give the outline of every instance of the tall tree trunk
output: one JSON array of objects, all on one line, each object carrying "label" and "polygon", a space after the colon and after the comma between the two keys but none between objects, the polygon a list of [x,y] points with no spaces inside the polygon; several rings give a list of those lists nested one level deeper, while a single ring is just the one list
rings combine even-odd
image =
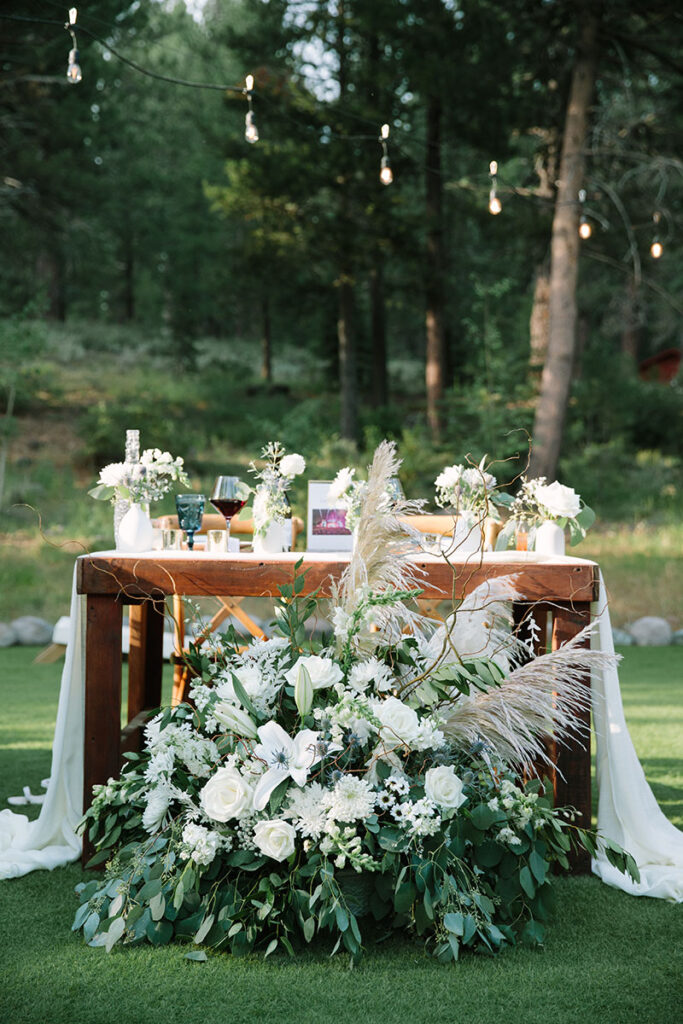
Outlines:
[{"label": "tall tree trunk", "polygon": [[267,291],[264,287],[262,294],[262,354],[261,377],[269,383],[272,379],[272,347],[270,307],[269,296]]},{"label": "tall tree trunk", "polygon": [[441,162],[441,98],[437,95],[429,98],[427,110],[426,193],[427,236],[426,243],[426,363],[425,372],[427,417],[433,441],[438,442],[441,436],[442,426],[441,404],[445,385],[445,368],[444,293],[444,262],[443,239]]},{"label": "tall tree trunk", "polygon": [[8,389],[7,396],[7,402],[2,433],[2,438],[0,442],[0,517],[2,514],[2,507],[4,495],[7,458],[9,446],[10,432],[14,410],[16,388],[14,384],[11,384]]},{"label": "tall tree trunk", "polygon": [[383,406],[387,404],[388,397],[386,334],[386,326],[383,265],[381,254],[377,253],[375,265],[370,273],[371,323],[372,347],[372,398],[374,406]]},{"label": "tall tree trunk", "polygon": [[621,350],[623,355],[627,357],[635,364],[637,363],[640,337],[640,326],[637,308],[637,286],[633,274],[629,274],[626,280],[623,308],[623,322],[621,338]]},{"label": "tall tree trunk", "polygon": [[597,38],[599,18],[589,5],[579,8],[581,21],[577,51],[572,76],[564,130],[557,194],[552,227],[549,302],[550,330],[547,357],[544,365],[533,431],[533,443],[529,473],[533,476],[555,477],[562,440],[575,354],[577,309],[576,294],[579,248],[578,225],[579,221],[578,192],[584,181],[584,150],[597,61]]},{"label": "tall tree trunk", "polygon": [[47,301],[47,307],[46,314],[48,319],[63,321],[66,319],[66,299],[62,256],[56,247],[48,243],[48,246],[39,253],[36,267],[38,280],[43,282],[46,291]]},{"label": "tall tree trunk", "polygon": [[[351,175],[348,171],[341,174],[339,209],[340,271],[337,283],[338,293],[337,340],[338,344],[341,406],[340,415],[340,431],[342,437],[355,442],[357,438],[357,380],[355,338],[353,327],[354,289],[349,187]],[[337,31],[336,43],[339,62],[339,103],[344,104],[347,91],[348,55],[345,41],[346,11],[344,0],[339,0],[336,13]]]},{"label": "tall tree trunk", "polygon": [[353,286],[350,274],[343,271],[338,282],[338,311],[337,330],[341,402],[341,411],[340,428],[342,437],[353,441],[357,441],[357,383],[355,341],[353,329]]},{"label": "tall tree trunk", "polygon": [[547,354],[549,331],[549,306],[550,270],[547,260],[537,266],[534,281],[533,303],[530,319],[530,349],[529,360],[531,368],[539,368],[543,366]]},{"label": "tall tree trunk", "polygon": [[135,286],[134,273],[135,269],[132,238],[128,234],[124,241],[124,320],[129,323],[135,319]]}]

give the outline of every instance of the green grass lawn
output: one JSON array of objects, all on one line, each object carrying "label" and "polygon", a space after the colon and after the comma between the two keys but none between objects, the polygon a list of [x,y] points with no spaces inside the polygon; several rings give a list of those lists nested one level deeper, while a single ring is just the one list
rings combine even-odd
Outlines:
[{"label": "green grass lawn", "polygon": [[[309,951],[294,962],[285,957],[235,959],[211,952],[206,963],[187,962],[182,947],[117,949],[110,955],[88,947],[69,929],[77,904],[72,888],[84,875],[77,865],[51,872],[38,872],[0,885],[0,1022],[15,1024],[176,1024],[358,1024],[461,1024],[667,1024],[679,1018],[683,997],[683,907],[625,895],[591,878],[557,879],[558,909],[543,950],[513,949],[494,960],[469,955],[452,967],[439,966],[415,940],[396,938],[369,949],[360,967],[350,971],[345,955],[330,959],[324,950]],[[683,828],[683,648],[626,649],[621,674],[627,721],[650,783],[671,820]],[[0,652],[2,708],[0,723],[0,805],[29,782],[35,790],[50,768],[50,748],[62,665],[32,666],[33,650],[13,648]]]}]

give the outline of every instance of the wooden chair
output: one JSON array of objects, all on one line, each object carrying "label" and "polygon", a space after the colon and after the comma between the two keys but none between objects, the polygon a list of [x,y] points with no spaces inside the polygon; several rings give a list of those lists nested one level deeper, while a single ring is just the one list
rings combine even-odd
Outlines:
[{"label": "wooden chair", "polygon": [[[174,635],[174,653],[172,657],[174,665],[174,675],[172,697],[172,707],[186,700],[192,674],[184,656],[186,636],[186,623],[184,603],[181,595],[172,595],[172,608]],[[197,642],[207,638],[231,616],[242,624],[251,636],[263,639],[267,638],[263,630],[240,606],[244,599],[240,597],[215,596],[220,606],[216,612],[195,640]],[[226,529],[226,522],[223,516],[219,514],[208,513],[203,515],[201,527],[195,536],[200,536],[209,530]],[[231,536],[253,536],[253,519],[232,517],[230,531]],[[163,529],[179,529],[178,515],[167,515],[154,520],[154,526]],[[304,529],[303,519],[297,517],[292,517],[292,545],[295,546],[298,537]]]}]

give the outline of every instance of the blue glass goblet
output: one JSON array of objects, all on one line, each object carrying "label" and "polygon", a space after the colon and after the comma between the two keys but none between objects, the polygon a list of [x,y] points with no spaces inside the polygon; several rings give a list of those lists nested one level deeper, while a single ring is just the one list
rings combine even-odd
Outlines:
[{"label": "blue glass goblet", "polygon": [[175,498],[179,527],[187,532],[188,549],[193,550],[195,532],[200,529],[203,516],[205,501],[204,495],[198,494],[179,494]]}]

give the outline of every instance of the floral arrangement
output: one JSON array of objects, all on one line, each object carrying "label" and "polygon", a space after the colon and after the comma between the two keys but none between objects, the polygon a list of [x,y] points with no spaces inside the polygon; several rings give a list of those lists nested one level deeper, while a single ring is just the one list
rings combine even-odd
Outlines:
[{"label": "floral arrangement", "polygon": [[147,503],[158,500],[171,490],[173,484],[177,482],[187,487],[189,479],[184,469],[184,461],[181,457],[175,458],[168,452],[163,452],[157,448],[143,450],[139,462],[126,462],[109,464],[100,471],[98,484],[88,492],[93,498],[101,500],[127,500],[133,503]]},{"label": "floral arrangement", "polygon": [[498,519],[499,514],[495,506],[508,504],[510,499],[507,494],[497,491],[497,479],[485,470],[485,455],[478,466],[458,464],[445,467],[435,480],[436,502],[440,508],[453,508],[459,514],[463,514],[471,520],[488,516]]},{"label": "floral arrangement", "polygon": [[291,509],[286,494],[295,476],[302,474],[306,467],[305,459],[298,453],[287,454],[285,449],[278,441],[270,442],[263,447],[260,457],[267,463],[262,467],[257,467],[253,461],[250,465],[250,470],[258,480],[254,492],[253,513],[255,534],[263,536],[272,522],[282,522],[291,516]]},{"label": "floral arrangement", "polygon": [[510,505],[510,517],[499,537],[497,548],[505,549],[520,529],[533,533],[542,522],[549,521],[555,522],[563,529],[568,526],[570,531],[570,544],[574,545],[584,538],[595,520],[595,515],[592,509],[584,503],[579,494],[571,488],[556,481],[548,485],[546,477],[540,477],[529,480],[522,480],[520,490]]},{"label": "floral arrangement", "polygon": [[[339,502],[346,512],[346,528],[353,532],[358,525],[360,520],[364,500],[367,494],[368,483],[355,478],[356,469],[346,466],[339,470],[328,490],[328,501]],[[403,493],[399,479],[395,476],[388,480],[386,488],[380,504],[380,511],[387,511],[395,501],[401,499]]]},{"label": "floral arrangement", "polygon": [[[143,753],[130,753],[121,777],[97,789],[82,826],[108,866],[106,876],[78,886],[81,902],[74,923],[91,945],[192,942],[189,959],[206,959],[201,944],[241,955],[253,950],[294,952],[316,939],[357,959],[376,926],[406,928],[426,941],[440,961],[456,961],[462,948],[493,953],[517,942],[540,944],[551,905],[551,865],[567,867],[569,850],[579,842],[594,850],[597,839],[572,821],[573,811],[554,810],[539,780],[523,783],[522,772],[544,755],[543,736],[552,730],[558,740],[575,732],[585,693],[581,675],[610,656],[582,649],[583,634],[557,652],[530,660],[526,647],[511,634],[511,581],[490,583],[467,597],[458,612],[439,627],[409,609],[418,592],[415,568],[396,545],[405,542],[401,503],[387,511],[384,495],[397,467],[393,446],[384,441],[375,455],[360,516],[358,546],[327,610],[334,631],[327,642],[303,642],[305,622],[317,609],[298,565],[292,583],[280,587],[277,635],[241,649],[233,632],[190,648],[189,663],[195,675],[188,704],[161,711],[146,726]],[[615,845],[601,839],[613,863],[638,875],[632,860]]]}]

